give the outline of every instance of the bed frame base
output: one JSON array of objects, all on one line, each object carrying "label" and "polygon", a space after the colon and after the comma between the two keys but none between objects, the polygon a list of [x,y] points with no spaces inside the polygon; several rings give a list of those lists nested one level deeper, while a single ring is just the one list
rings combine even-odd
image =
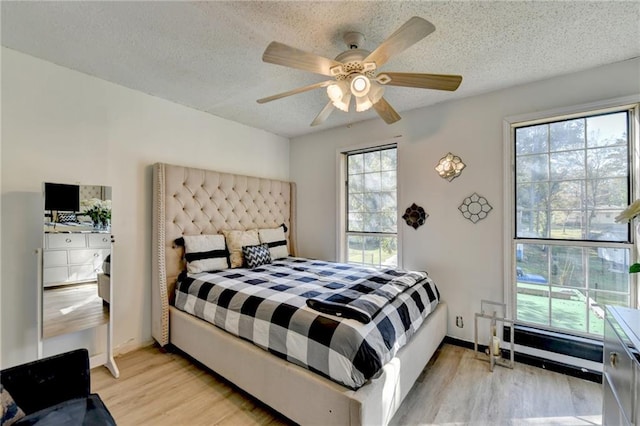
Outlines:
[{"label": "bed frame base", "polygon": [[297,423],[304,424],[381,425],[389,422],[445,336],[447,323],[447,305],[441,302],[433,313],[432,312],[408,344],[399,351],[395,358],[385,365],[380,376],[356,391],[351,390],[277,357],[206,322],[173,307],[169,309],[170,339],[172,344],[258,399]]}]

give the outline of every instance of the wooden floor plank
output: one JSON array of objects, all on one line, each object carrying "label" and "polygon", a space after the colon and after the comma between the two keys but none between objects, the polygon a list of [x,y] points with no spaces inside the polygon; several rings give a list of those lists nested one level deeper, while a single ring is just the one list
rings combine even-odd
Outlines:
[{"label": "wooden floor plank", "polygon": [[[568,425],[593,426],[601,423],[602,385],[518,363],[514,370],[497,367],[490,373],[488,362],[476,358],[471,350],[445,344],[437,352],[418,379],[392,421],[391,425]],[[199,364],[180,354],[170,353],[152,346],[117,357],[121,375],[115,380],[103,366],[92,370],[92,391],[99,393],[119,425],[291,425],[290,421]]]}]

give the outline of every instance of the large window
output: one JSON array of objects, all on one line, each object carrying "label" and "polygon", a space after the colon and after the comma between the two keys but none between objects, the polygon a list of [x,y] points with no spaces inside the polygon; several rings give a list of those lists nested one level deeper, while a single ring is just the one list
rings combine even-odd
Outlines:
[{"label": "large window", "polygon": [[545,122],[513,124],[514,158],[514,211],[513,268],[516,319],[521,323],[585,336],[602,336],[604,305],[635,306],[630,276],[628,272],[633,250],[633,238],[629,223],[615,223],[615,217],[633,201],[631,182],[632,120],[634,109],[623,109],[550,120]]},{"label": "large window", "polygon": [[395,145],[366,150],[352,151],[344,154],[346,176],[345,225],[345,253],[347,262],[379,267],[388,266],[397,266],[397,150]]}]

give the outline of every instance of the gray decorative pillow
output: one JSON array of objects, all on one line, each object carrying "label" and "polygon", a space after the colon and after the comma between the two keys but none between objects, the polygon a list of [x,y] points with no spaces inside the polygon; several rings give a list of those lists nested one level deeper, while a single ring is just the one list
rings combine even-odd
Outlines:
[{"label": "gray decorative pillow", "polygon": [[260,245],[244,246],[243,245],[242,249],[245,265],[248,268],[253,269],[260,266],[271,263],[271,258],[269,248],[267,244],[258,244]]},{"label": "gray decorative pillow", "polygon": [[24,417],[25,417],[25,413],[19,408],[7,390],[0,384],[0,403],[2,406],[2,416],[0,424],[3,426],[9,426]]}]

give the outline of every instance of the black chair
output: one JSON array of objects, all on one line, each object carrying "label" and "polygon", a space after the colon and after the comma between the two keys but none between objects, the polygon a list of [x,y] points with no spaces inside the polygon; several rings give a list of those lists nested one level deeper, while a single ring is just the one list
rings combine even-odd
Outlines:
[{"label": "black chair", "polygon": [[13,425],[20,425],[117,425],[98,394],[90,394],[90,374],[88,350],[79,349],[17,366],[0,371],[0,382],[11,395],[18,406],[27,415]]}]

